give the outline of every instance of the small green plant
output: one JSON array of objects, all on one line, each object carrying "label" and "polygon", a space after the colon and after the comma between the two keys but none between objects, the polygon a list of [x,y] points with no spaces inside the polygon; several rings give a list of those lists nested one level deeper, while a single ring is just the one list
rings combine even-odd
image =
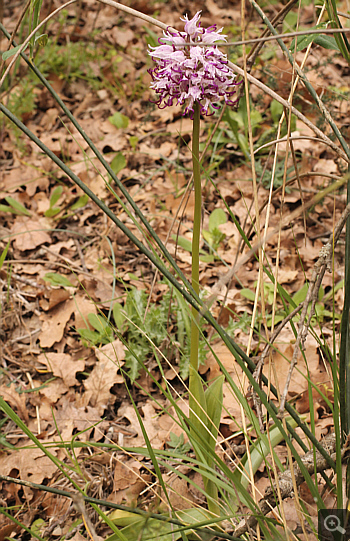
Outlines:
[{"label": "small green plant", "polygon": [[[202,229],[202,235],[209,248],[209,255],[202,249],[199,250],[200,256],[200,260],[207,263],[213,262],[217,256],[215,255],[219,246],[227,236],[219,230],[219,226],[227,222],[227,216],[223,209],[218,208],[213,210],[209,218],[209,226],[208,230]],[[173,240],[182,248],[192,254],[192,241],[182,236],[172,235]]]},{"label": "small green plant", "polygon": [[52,194],[50,198],[50,204],[49,209],[45,212],[45,216],[48,217],[53,217],[58,214],[61,210],[61,208],[57,206],[56,205],[61,196],[63,192],[63,186],[59,186],[54,189]]},{"label": "small green plant", "polygon": [[9,205],[0,205],[0,212],[6,212],[19,215],[31,216],[31,213],[19,202],[10,196],[6,196],[5,199],[8,204]]},{"label": "small green plant", "polygon": [[116,127],[120,129],[124,129],[128,127],[129,122],[129,118],[121,113],[117,111],[116,111],[112,116],[108,117],[109,122]]},{"label": "small green plant", "polygon": [[[148,302],[146,291],[133,288],[128,291],[124,306],[116,302],[113,307],[113,314],[115,325],[125,338],[127,346],[125,367],[132,382],[138,378],[141,367],[140,360],[144,363],[152,354],[156,354],[154,348],[160,348],[170,361],[177,361],[173,351],[178,350],[180,375],[184,378],[188,378],[189,352],[189,318],[186,305],[177,295],[173,296],[170,292],[166,293],[158,305],[152,304],[147,308]],[[200,341],[200,359],[203,363],[206,354],[204,341]],[[168,329],[173,328],[170,336]]]},{"label": "small green plant", "polygon": [[[242,97],[239,104],[237,111],[234,111],[228,108],[225,113],[224,118],[231,129],[231,133],[233,134],[233,139],[239,146],[244,155],[248,159],[250,159],[249,151],[248,126],[247,105],[245,97]],[[252,102],[250,103],[251,119],[251,123],[253,134],[260,125],[262,121],[262,115],[254,106]]]},{"label": "small green plant", "polygon": [[[33,82],[33,76],[26,78],[22,78],[11,90],[9,97],[9,105],[16,115],[21,119],[23,119],[25,115],[31,114],[35,108],[35,95],[33,92],[34,85]],[[18,129],[18,135],[20,132]]]},{"label": "small green plant", "polygon": [[106,539],[106,541],[117,541],[121,539],[125,541],[134,541],[138,539],[145,541],[153,541],[157,539],[165,541],[176,541],[179,539],[206,539],[209,541],[212,537],[208,532],[205,537],[199,537],[196,533],[195,529],[191,530],[191,525],[194,526],[199,523],[207,521],[211,518],[210,513],[201,508],[191,508],[176,512],[177,520],[181,523],[188,525],[185,538],[183,534],[183,528],[179,528],[167,521],[160,521],[150,517],[137,515],[131,512],[116,510],[111,513],[109,517],[113,522],[122,528],[118,534],[113,534]]},{"label": "small green plant", "polygon": [[[323,322],[324,318],[330,318],[341,319],[341,315],[327,309],[326,306],[332,299],[334,293],[340,289],[344,287],[344,280],[340,280],[328,293],[325,293],[324,288],[320,286],[318,295],[318,299],[315,305],[315,315],[311,319],[311,324],[314,325],[318,322]],[[296,292],[292,298],[295,305],[297,305],[304,301],[305,301],[308,290],[309,284],[305,283],[300,290]],[[289,314],[293,309],[293,307],[290,307]],[[309,306],[308,313],[311,311]],[[298,316],[295,320],[298,321]]]},{"label": "small green plant", "polygon": [[9,442],[7,440],[6,434],[1,431],[5,424],[10,420],[8,416],[6,415],[1,419],[0,420],[0,445],[9,449],[15,449],[15,447]]},{"label": "small green plant", "polygon": [[227,222],[227,217],[225,212],[220,208],[214,209],[209,218],[209,230],[202,229],[202,234],[208,245],[211,253],[216,252],[220,244],[226,237],[226,235],[220,231],[219,226]]},{"label": "small green plant", "polygon": [[182,433],[178,436],[172,432],[170,432],[170,439],[167,443],[167,446],[175,452],[179,454],[181,454],[186,455],[191,449],[191,444],[188,442],[185,443],[184,438],[184,434]]},{"label": "small green plant", "polygon": [[[114,157],[111,162],[111,167],[113,171],[117,176],[126,166],[127,162],[122,152],[118,152]],[[112,178],[110,175],[108,177],[111,182]]]},{"label": "small green plant", "polygon": [[87,315],[89,324],[96,330],[92,330],[87,328],[81,328],[77,330],[86,346],[91,344],[95,346],[103,344],[107,344],[112,342],[114,338],[113,330],[107,319],[102,316],[103,315],[90,313]]},{"label": "small green plant", "polygon": [[[343,279],[332,289],[326,294],[322,286],[320,287],[317,301],[315,307],[315,314],[311,319],[311,325],[315,325],[317,321],[322,322],[326,318],[333,318],[340,319],[341,315],[334,313],[326,308],[326,304],[331,301],[333,294],[345,285]],[[292,297],[292,303],[288,306],[288,310],[280,309],[275,311],[274,325],[278,324],[294,310],[296,306],[305,301],[307,294],[309,285],[306,282]],[[272,306],[274,298],[274,284],[266,282],[264,284],[264,298],[267,308]],[[256,292],[244,287],[240,292],[242,296],[253,302],[255,301]],[[272,326],[272,317],[271,313],[266,313],[266,319],[268,326]],[[299,321],[300,314],[296,314],[294,318],[295,322]],[[310,305],[307,312],[310,313]],[[260,321],[258,317],[256,321]],[[255,286],[258,284],[255,281]]]},{"label": "small green plant", "polygon": [[[269,189],[271,180],[271,169],[265,167],[262,159],[258,159],[256,162],[256,172],[262,184],[265,189]],[[275,169],[273,185],[275,189],[279,188],[283,185],[284,171],[284,159],[278,160],[277,161]],[[289,179],[294,172],[294,167],[292,166],[287,168],[287,172],[286,181],[288,182]],[[286,193],[290,193],[291,191],[290,187],[286,185],[285,190]]]},{"label": "small green plant", "polygon": [[[49,218],[53,218],[68,208],[61,204],[65,201],[60,202],[60,204],[57,204],[61,197],[63,193],[63,186],[59,186],[54,189],[50,198],[49,207],[44,215]],[[69,206],[67,212],[62,214],[61,219],[66,219],[73,213],[77,210],[84,207],[88,202],[88,197],[84,194],[77,199],[73,204]]]},{"label": "small green plant", "polygon": [[68,278],[58,273],[54,273],[50,272],[44,275],[43,279],[51,285],[57,287],[55,286],[64,287],[75,287],[68,279]]}]

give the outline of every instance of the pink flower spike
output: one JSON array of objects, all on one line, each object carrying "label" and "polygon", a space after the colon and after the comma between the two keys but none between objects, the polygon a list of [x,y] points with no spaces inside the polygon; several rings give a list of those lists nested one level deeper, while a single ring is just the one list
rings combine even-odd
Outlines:
[{"label": "pink flower spike", "polygon": [[185,23],[183,32],[176,32],[167,30],[159,41],[160,45],[156,47],[150,47],[149,54],[157,65],[148,71],[152,77],[151,88],[155,90],[158,98],[156,103],[160,109],[172,105],[175,100],[178,105],[185,105],[184,114],[188,113],[193,117],[195,101],[199,103],[202,114],[211,115],[215,110],[221,107],[217,104],[223,100],[229,105],[235,103],[231,98],[236,90],[237,83],[235,75],[228,65],[227,56],[218,49],[214,42],[221,41],[226,41],[226,36],[222,34],[222,28],[218,30],[215,24],[204,30],[200,22],[201,11],[198,11],[193,18],[189,20],[187,15],[182,19]]}]

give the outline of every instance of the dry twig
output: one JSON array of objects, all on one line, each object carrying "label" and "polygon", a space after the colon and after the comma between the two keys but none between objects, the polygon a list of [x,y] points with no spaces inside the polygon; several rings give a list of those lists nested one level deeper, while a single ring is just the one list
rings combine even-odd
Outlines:
[{"label": "dry twig", "polygon": [[[293,474],[297,486],[300,486],[305,479],[299,467],[295,464],[292,464],[293,472],[289,469],[281,473],[278,477],[278,481],[267,487],[264,498],[259,501],[259,507],[262,514],[266,515],[276,507],[276,494],[277,482],[283,500],[293,495]],[[316,449],[312,449],[300,458],[304,466],[310,475],[316,472],[322,472],[329,468],[329,464],[321,454]],[[251,515],[245,519],[238,526],[234,532],[234,537],[240,537],[250,529],[255,527],[258,522],[256,515]],[[335,461],[336,438],[334,432],[324,438],[322,445],[327,452]],[[342,452],[342,456],[345,455],[345,447]]]},{"label": "dry twig", "polygon": [[[335,228],[332,242],[328,242],[320,251],[319,258],[314,267],[309,284],[309,288],[305,299],[303,303],[303,307],[300,319],[296,341],[290,366],[281,400],[279,411],[279,416],[282,417],[293,370],[296,365],[299,352],[304,346],[311,319],[313,317],[318,296],[318,292],[322,282],[326,270],[331,271],[331,258],[332,252],[338,241],[342,230],[350,213],[350,204],[348,204],[341,216]],[[312,304],[306,321],[308,307],[310,303]]]}]

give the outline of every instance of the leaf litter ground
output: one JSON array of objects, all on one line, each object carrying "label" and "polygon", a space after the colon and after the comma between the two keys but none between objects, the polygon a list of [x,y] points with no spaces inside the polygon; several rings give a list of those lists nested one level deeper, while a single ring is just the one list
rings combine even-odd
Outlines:
[{"label": "leaf litter ground", "polygon": [[[105,345],[101,339],[91,348],[77,330],[97,331],[90,321],[102,311],[107,316],[113,299],[124,305],[128,289],[144,290],[152,305],[159,305],[167,288],[159,279],[152,285],[156,270],[93,203],[81,199],[82,194],[33,144],[20,137],[9,125],[2,123],[2,135],[0,192],[5,205],[10,197],[22,206],[22,211],[1,214],[1,250],[11,238],[10,250],[0,276],[2,291],[1,337],[2,349],[1,394],[43,444],[61,441],[113,443],[122,447],[140,447],[146,444],[124,382],[125,345],[113,336]],[[95,51],[76,74],[72,72],[75,62],[46,64],[48,78],[101,152],[117,168],[119,176],[164,243],[173,219],[181,239],[179,247],[171,236],[167,244],[185,275],[190,276],[190,254],[184,247],[192,237],[193,193],[189,195],[185,209],[176,215],[191,173],[190,133],[191,123],[176,106],[159,111],[150,100],[146,39],[152,36],[143,22],[92,2],[84,2],[78,14],[74,7],[68,7],[64,26],[55,21],[49,29],[60,53],[68,43],[89,43],[93,34]],[[241,257],[241,238],[232,219],[218,226],[225,238],[217,245],[217,257],[201,261],[200,282],[208,297],[215,292],[214,313],[244,348],[248,344],[249,320],[253,304],[248,292],[254,290],[259,264],[252,258],[239,265],[229,287],[217,288],[220,280]],[[23,122],[81,178],[141,240],[139,229],[108,189],[101,168],[84,141],[59,110],[46,90],[32,85],[34,106],[22,114]],[[89,481],[88,495],[150,510],[164,495],[151,485],[155,480],[151,464],[140,456],[104,449],[98,452],[80,447],[73,452],[83,470],[71,475],[81,486]],[[250,169],[238,145],[229,141],[225,132],[212,145],[204,166],[208,174],[203,183],[204,214],[203,229],[209,231],[209,218],[213,210],[228,205],[254,245],[255,235],[250,226],[254,217],[253,192]],[[331,238],[333,228],[346,204],[344,193],[317,203],[307,215],[305,231],[302,215],[281,232],[279,282],[293,295],[300,291],[311,272],[323,245]],[[82,528],[70,503],[66,499],[2,482],[2,506],[18,506],[20,520],[29,527],[37,518],[43,519],[45,535],[54,540],[68,534],[80,540]],[[70,488],[51,461],[36,448],[11,421],[6,420],[1,429],[0,471],[5,475],[62,488]],[[146,372],[141,370],[131,392],[154,449],[170,448],[172,439],[183,432],[163,408],[169,407]],[[342,97],[349,91],[349,77],[337,55],[314,46],[308,64],[310,78],[331,106],[335,117],[346,132],[348,101]],[[322,143],[301,139],[294,143],[300,173],[315,173],[300,178],[306,205],[334,177],[344,173],[344,166]],[[309,336],[305,349],[313,388],[313,404],[318,440],[332,429],[332,417],[317,388],[332,401],[330,368],[322,358],[316,340]],[[241,423],[240,406],[225,385],[221,434],[225,458],[243,453],[243,435],[235,435]],[[274,48],[272,58],[261,57],[253,75],[274,84],[280,94],[287,98],[291,79],[291,68]],[[242,374],[229,352],[214,336],[200,372],[209,381],[221,372],[213,354],[217,355],[238,386],[242,386]],[[228,7],[208,0],[203,8],[203,24],[211,24],[213,18],[238,38],[241,6],[233,0]],[[176,475],[165,472],[174,508],[181,509],[204,503],[201,493]],[[310,408],[305,365],[300,357],[287,396],[308,419]],[[294,335],[286,328],[279,338],[274,360],[280,390],[282,391],[293,350]],[[256,143],[273,125],[271,100],[251,87],[251,97],[258,120],[254,135]],[[163,364],[164,374],[180,397],[180,408],[188,412],[188,402],[179,378],[179,355],[163,342],[161,347],[171,361]],[[174,27],[185,10],[181,2],[147,4],[143,1],[131,3],[134,8],[152,14],[158,11],[161,19]],[[302,206],[299,190],[293,182],[285,195],[284,216]],[[279,225],[281,199],[278,193],[273,197],[269,226],[271,231]],[[5,9],[4,26],[11,32],[20,13],[19,4]],[[343,278],[344,257],[342,243],[335,251],[335,284]],[[308,95],[302,90],[296,94],[296,101],[316,124],[316,112],[310,107]],[[13,81],[12,95],[21,95],[26,71],[22,65]],[[155,379],[161,382],[161,373],[150,350],[144,361]],[[262,327],[258,320],[251,348],[254,355],[261,353],[264,343],[258,332]],[[19,532],[1,515],[0,538]],[[275,234],[265,247],[268,258],[275,262],[277,238]],[[322,330],[328,341],[332,340],[332,322],[325,312]],[[263,467],[257,478],[257,488],[263,493],[268,480]],[[341,288],[335,292],[335,311],[341,313],[344,295]],[[293,135],[312,135],[308,128],[296,121]],[[202,122],[202,145],[213,125],[210,118]],[[60,461],[72,460],[64,448],[51,450]],[[268,192],[263,183],[258,194],[260,207],[266,203]],[[200,485],[200,478],[184,463],[181,470]],[[334,285],[330,273],[322,282],[326,294]],[[293,505],[285,506],[291,524],[297,523]],[[106,529],[93,516],[99,535],[106,537]],[[286,463],[286,448],[282,445],[277,447],[282,463]],[[58,185],[64,188],[53,206],[53,194]],[[266,293],[267,310],[271,312],[271,304],[268,287]],[[280,144],[279,158],[284,161],[285,149]],[[256,165],[264,168],[267,154]],[[261,212],[261,224],[265,221],[266,207]]]}]

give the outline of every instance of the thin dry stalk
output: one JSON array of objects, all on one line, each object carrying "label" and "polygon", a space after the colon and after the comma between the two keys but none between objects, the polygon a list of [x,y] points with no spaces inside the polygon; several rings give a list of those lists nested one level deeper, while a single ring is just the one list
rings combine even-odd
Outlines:
[{"label": "thin dry stalk", "polygon": [[[260,510],[262,515],[266,515],[276,507],[276,491],[278,486],[283,500],[291,496],[294,491],[291,468],[279,474],[277,482],[275,481],[272,486],[267,487],[264,498],[259,503]],[[316,450],[312,449],[301,458],[303,465],[311,476],[316,472],[322,472],[328,469],[329,465],[322,455]],[[240,537],[247,532],[249,528],[254,528],[258,522],[256,515],[251,515],[240,524],[234,532],[234,537]],[[333,433],[326,436],[323,441],[322,446],[335,461],[336,439],[335,434]],[[295,483],[298,488],[304,480],[304,477],[298,465],[294,463],[293,466],[295,479]],[[347,451],[344,447],[342,451],[342,458]]]},{"label": "thin dry stalk", "polygon": [[[293,369],[296,363],[298,353],[306,338],[311,318],[314,314],[315,304],[318,298],[318,293],[324,275],[326,270],[331,271],[331,259],[332,251],[339,240],[342,231],[345,225],[347,219],[350,214],[350,203],[344,210],[334,229],[332,241],[323,246],[320,252],[318,261],[316,263],[309,284],[309,289],[305,301],[297,306],[281,323],[270,338],[269,343],[267,343],[257,363],[257,367],[254,373],[256,380],[260,378],[263,365],[269,351],[277,337],[286,324],[299,312],[302,307],[303,310],[300,319],[299,327],[296,344],[288,376],[283,394],[284,400],[280,407],[280,413],[284,411],[286,397],[288,390]],[[308,306],[310,302],[312,303],[310,312],[306,324],[305,322]],[[296,357],[294,360],[294,354]]]},{"label": "thin dry stalk", "polygon": [[[320,251],[319,258],[314,267],[310,281],[307,295],[303,304],[303,309],[301,314],[297,337],[290,368],[288,374],[280,405],[279,416],[283,415],[284,408],[293,370],[297,362],[297,358],[299,353],[299,349],[303,349],[311,319],[314,314],[315,305],[318,297],[318,292],[322,282],[323,277],[326,271],[332,272],[331,261],[332,252],[338,241],[347,219],[350,214],[350,204],[348,204],[341,216],[334,230],[333,238],[333,242],[328,242]],[[307,320],[305,323],[308,307],[311,301],[311,308]]]},{"label": "thin dry stalk", "polygon": [[[257,182],[254,155],[252,126],[251,119],[249,93],[249,88],[247,76],[247,63],[246,46],[243,45],[244,82],[244,85],[246,100],[248,127],[248,135],[251,160],[251,166],[253,185],[254,200],[256,213],[258,241],[260,239],[260,228],[258,210],[258,203]],[[241,403],[240,408],[242,425],[247,451],[248,466],[249,466],[248,474],[250,479],[252,490],[252,495],[255,502],[257,501],[256,490],[255,490],[253,469],[250,450],[248,437],[247,422],[243,406]],[[246,354],[249,355],[253,333],[254,325],[257,309],[257,295],[255,299],[249,336],[246,350]],[[242,37],[243,41],[245,37],[245,10],[246,12],[245,0],[241,0],[241,7]],[[259,273],[257,290],[259,290],[262,268],[262,251],[259,249]],[[243,392],[246,386],[246,376],[244,373],[241,384]]]},{"label": "thin dry stalk", "polygon": [[[19,27],[31,3],[31,0],[27,0],[27,2],[24,7],[20,15],[13,31],[10,39],[8,43],[6,51],[8,51],[11,47],[13,41]],[[5,64],[5,60],[2,60],[0,67],[0,75],[2,72]],[[0,17],[0,21],[2,21],[2,17]]]},{"label": "thin dry stalk", "polygon": [[[283,98],[267,86],[257,79],[251,75],[252,74],[247,73],[247,78],[249,82],[250,82],[259,88],[264,92],[287,108],[288,110],[291,109],[292,113],[298,118],[315,133],[317,137],[321,139],[337,153],[342,159],[348,163],[350,162],[349,158],[346,156],[345,152],[341,149],[332,141],[318,128],[306,117],[301,113],[294,107],[289,104],[288,101]],[[236,73],[244,78],[244,70],[231,62],[228,62],[228,64],[232,69]]]},{"label": "thin dry stalk", "polygon": [[[287,227],[296,219],[301,215],[302,211],[301,209],[297,209],[283,219],[281,226],[278,226],[265,237],[263,238],[261,242],[257,243],[223,276],[219,280],[216,285],[211,296],[206,301],[205,306],[211,306],[211,304],[219,295],[223,287],[228,285],[234,275],[242,265],[245,265],[256,253],[263,242],[267,243],[278,231],[280,227]],[[308,202],[305,204],[305,210],[316,204],[320,199],[340,188],[344,184],[348,181],[348,175],[346,175],[335,182],[331,187],[327,188],[322,192],[320,192]],[[336,227],[337,235],[333,236],[338,240],[342,229],[344,226],[343,220],[344,212],[346,214],[349,204],[344,211]],[[340,224],[343,224],[341,229],[338,231]]]}]

